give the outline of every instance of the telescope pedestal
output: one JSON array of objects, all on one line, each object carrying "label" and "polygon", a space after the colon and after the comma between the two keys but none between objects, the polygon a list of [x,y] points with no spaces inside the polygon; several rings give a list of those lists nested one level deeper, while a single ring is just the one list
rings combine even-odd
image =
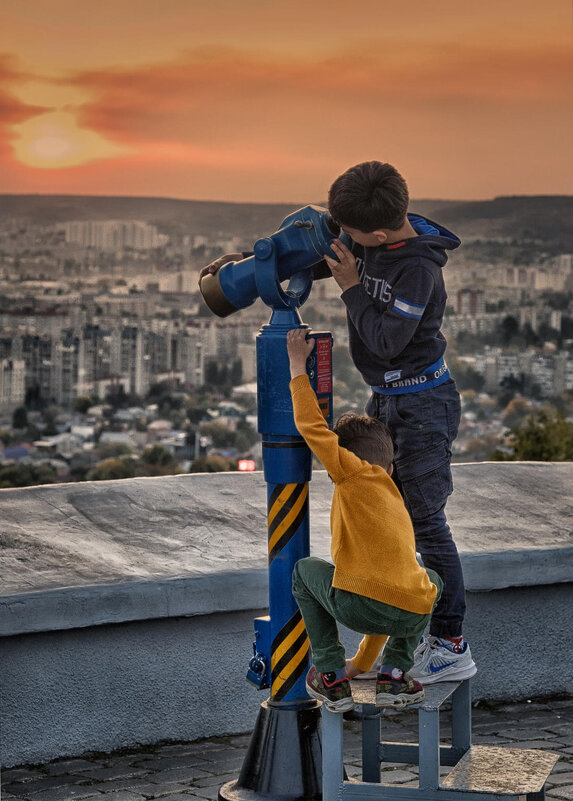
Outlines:
[{"label": "telescope pedestal", "polygon": [[319,801],[322,797],[321,707],[317,701],[309,700],[308,704],[299,705],[295,708],[289,708],[266,701],[262,703],[244,762],[238,779],[222,786],[219,791],[219,801],[310,801]]}]

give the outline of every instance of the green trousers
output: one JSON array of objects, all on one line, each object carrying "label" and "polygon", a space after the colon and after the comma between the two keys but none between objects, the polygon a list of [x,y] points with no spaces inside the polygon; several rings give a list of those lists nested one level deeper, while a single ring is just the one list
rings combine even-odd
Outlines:
[{"label": "green trousers", "polygon": [[[314,665],[317,671],[324,673],[345,667],[345,650],[339,640],[337,621],[352,630],[369,635],[390,635],[384,649],[383,662],[406,672],[413,666],[413,653],[431,617],[431,613],[419,614],[399,609],[367,597],[332,587],[334,566],[316,557],[307,557],[296,562],[293,572],[292,590],[301,612],[310,641]],[[433,570],[427,569],[430,580],[438,587],[436,602],[441,594],[443,584],[440,578]]]}]

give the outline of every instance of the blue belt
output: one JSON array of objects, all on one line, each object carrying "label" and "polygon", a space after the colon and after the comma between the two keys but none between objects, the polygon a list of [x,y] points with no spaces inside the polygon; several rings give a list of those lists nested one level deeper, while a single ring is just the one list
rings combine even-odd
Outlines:
[{"label": "blue belt", "polygon": [[[385,395],[417,392],[433,388],[447,381],[450,377],[450,373],[443,357],[425,370],[422,374],[406,378],[400,378],[401,371],[392,371],[397,374],[395,379],[386,381],[384,384],[377,386],[371,386],[372,391]],[[393,372],[385,374],[389,377]]]}]

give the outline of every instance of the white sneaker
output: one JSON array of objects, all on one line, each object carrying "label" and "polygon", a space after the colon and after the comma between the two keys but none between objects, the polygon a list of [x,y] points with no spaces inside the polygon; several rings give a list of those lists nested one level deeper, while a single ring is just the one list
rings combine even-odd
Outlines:
[{"label": "white sneaker", "polygon": [[431,684],[443,681],[457,681],[472,677],[477,672],[477,668],[472,658],[469,644],[464,640],[461,651],[456,652],[448,641],[430,635],[424,642],[418,645],[414,654],[415,664],[408,672],[409,676],[423,684]]},{"label": "white sneaker", "polygon": [[423,635],[420,640],[414,651],[413,655],[415,664],[419,663],[425,650],[430,647],[430,639],[434,640],[437,638]]}]

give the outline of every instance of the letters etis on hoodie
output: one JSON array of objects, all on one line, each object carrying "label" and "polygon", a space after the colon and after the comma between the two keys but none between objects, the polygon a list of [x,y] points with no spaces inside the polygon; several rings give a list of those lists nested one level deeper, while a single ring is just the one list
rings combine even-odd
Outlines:
[{"label": "letters etis on hoodie", "polygon": [[426,374],[431,378],[435,375],[427,370],[435,368],[438,381],[444,374],[443,358],[446,342],[440,330],[447,298],[442,271],[448,257],[447,251],[457,248],[460,244],[459,238],[442,226],[420,215],[408,214],[410,223],[418,235],[398,242],[372,247],[366,247],[353,242],[351,248],[355,256],[361,282],[342,293],[341,297],[346,306],[351,357],[366,383],[373,387],[407,387],[406,391],[425,387],[414,387],[408,379]]}]

